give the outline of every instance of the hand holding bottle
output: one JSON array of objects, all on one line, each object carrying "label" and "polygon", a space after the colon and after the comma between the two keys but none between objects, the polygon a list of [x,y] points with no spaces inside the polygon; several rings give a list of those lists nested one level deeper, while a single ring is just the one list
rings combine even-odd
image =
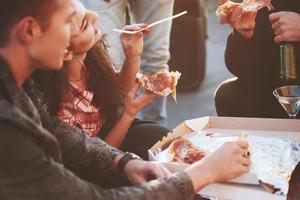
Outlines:
[{"label": "hand holding bottle", "polygon": [[295,42],[300,41],[300,22],[299,24],[300,19],[300,15],[299,13],[283,11],[282,12],[278,12],[270,14],[269,17],[270,21],[272,25],[272,29],[274,30],[275,37],[274,39],[276,43],[289,42]]}]

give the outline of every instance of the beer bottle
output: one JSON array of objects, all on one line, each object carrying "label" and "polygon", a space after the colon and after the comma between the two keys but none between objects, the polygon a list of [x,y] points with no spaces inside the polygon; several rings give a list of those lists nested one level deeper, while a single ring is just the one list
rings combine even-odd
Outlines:
[{"label": "beer bottle", "polygon": [[281,61],[280,66],[280,70],[281,78],[285,80],[286,81],[291,81],[296,79],[297,78],[296,71],[296,63],[295,50],[293,44],[288,43],[286,44],[281,44],[280,47],[280,59]]}]

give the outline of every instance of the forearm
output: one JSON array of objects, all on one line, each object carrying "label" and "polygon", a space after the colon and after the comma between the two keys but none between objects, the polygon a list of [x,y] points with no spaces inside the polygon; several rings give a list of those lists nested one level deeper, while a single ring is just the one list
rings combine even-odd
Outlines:
[{"label": "forearm", "polygon": [[[125,200],[146,200],[161,199],[184,200],[192,200],[194,196],[193,188],[189,177],[183,173],[174,174],[167,178],[152,181],[138,186],[120,187],[106,190],[96,185],[84,181],[68,171],[55,164],[44,163],[38,171],[33,171],[26,166],[26,172],[20,173],[18,177],[14,180],[22,180],[27,184],[14,184],[14,182],[10,182],[10,184],[1,184],[1,179],[0,182],[1,187],[0,191],[7,191],[12,199],[16,195],[21,195],[27,199],[41,199],[48,200],[52,199],[61,200],[79,200],[83,199],[88,200],[96,200],[105,199],[116,200],[120,199]],[[26,181],[26,177],[32,178],[31,181]]]},{"label": "forearm", "polygon": [[123,113],[120,119],[119,120],[107,135],[105,138],[105,142],[110,145],[116,148],[119,148],[125,138],[129,128],[134,118]]},{"label": "forearm", "polygon": [[[1,127],[2,132],[1,136],[2,142],[0,148],[0,161],[1,165],[0,172],[0,196],[6,198],[16,199],[21,196],[23,199],[66,200],[72,199],[73,200],[93,200],[108,199],[115,200],[119,199],[126,200],[146,200],[161,199],[184,200],[189,200],[193,198],[194,194],[192,184],[190,178],[184,173],[180,173],[174,174],[167,178],[152,181],[139,186],[123,187],[113,187],[117,189],[106,190],[94,184],[84,181],[65,168],[65,165],[54,162],[50,157],[46,157],[46,152],[41,148],[40,139],[29,133],[30,129],[25,132],[20,126],[8,124],[6,120]],[[121,156],[117,154],[112,160],[114,168]],[[120,174],[115,174],[116,177],[112,176],[107,178],[113,179],[120,176]],[[81,149],[81,145],[73,144]],[[61,147],[68,144],[61,143]],[[103,177],[102,181],[108,180]],[[78,159],[82,162],[82,157]],[[15,146],[15,148],[10,147]]]},{"label": "forearm", "polygon": [[140,56],[137,56],[133,57],[126,57],[124,61],[122,69],[119,75],[118,82],[123,94],[127,94],[135,82],[136,78],[136,74],[139,72],[140,68]]},{"label": "forearm", "polygon": [[[55,132],[56,137],[61,145],[62,154],[64,162],[64,165],[78,175],[82,174],[84,176],[87,171],[85,169],[91,170],[93,172],[88,172],[89,174],[93,173],[99,177],[111,177],[112,175],[117,173],[112,166],[114,158],[118,155],[122,155],[122,152],[108,145],[103,141],[97,137],[90,137],[85,133],[81,130],[76,128],[71,127],[64,123],[59,120],[55,120],[54,126],[51,131]],[[114,180],[114,178],[109,178],[114,182],[119,180]]]},{"label": "forearm", "polygon": [[172,175],[166,178],[151,181],[143,184],[139,186],[125,187],[117,189],[109,190],[116,195],[114,195],[115,199],[130,200],[149,200],[160,199],[183,200],[190,200],[194,199],[195,192],[194,192],[192,184],[190,179],[185,173],[181,172]]},{"label": "forearm", "polygon": [[202,166],[198,168],[194,167],[190,167],[185,170],[186,174],[190,177],[193,187],[194,191],[199,191],[203,188],[214,181],[212,181],[212,176],[213,175],[209,174],[210,169],[206,169]]}]

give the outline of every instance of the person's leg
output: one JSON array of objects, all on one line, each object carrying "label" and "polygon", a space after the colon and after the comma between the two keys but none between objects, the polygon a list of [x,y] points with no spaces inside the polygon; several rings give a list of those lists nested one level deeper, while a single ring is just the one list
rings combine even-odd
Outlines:
[{"label": "person's leg", "polygon": [[263,117],[263,100],[259,101],[258,93],[257,94],[251,90],[246,88],[242,86],[241,82],[237,78],[233,78],[225,81],[219,85],[215,93],[215,105],[218,116],[241,117]]},{"label": "person's leg", "polygon": [[127,0],[111,0],[108,2],[104,0],[81,0],[86,7],[91,10],[96,11],[99,16],[98,25],[103,33],[108,46],[109,53],[111,58],[117,69],[121,69],[124,59],[124,55],[120,39],[119,34],[113,31],[113,28],[117,28],[122,29],[125,25],[126,19],[126,15],[125,15]]},{"label": "person's leg", "polygon": [[248,117],[271,118],[287,118],[288,116],[285,112],[272,93],[272,89],[266,86],[250,83],[244,84],[238,78],[233,78],[227,80],[220,84],[215,93],[215,105],[218,116],[243,117]]},{"label": "person's leg", "polygon": [[[163,70],[168,70],[168,61],[170,57],[169,49],[170,37],[171,25],[171,21],[153,27],[152,31],[150,35],[144,37],[144,50],[142,55],[141,66],[142,73],[149,74],[157,72]],[[149,24],[160,19],[171,16],[173,12],[173,8],[174,0],[128,0],[129,4],[130,16],[132,23],[139,23],[144,22]],[[163,124],[166,117],[166,97],[159,97],[149,104],[142,112],[142,119],[147,120],[155,121]]]},{"label": "person's leg", "polygon": [[144,160],[148,160],[148,149],[149,149],[164,136],[166,136],[170,131],[170,130],[154,122],[148,121],[135,120],[132,124],[128,131],[128,132],[120,148],[122,151],[127,152],[132,152],[138,155],[144,159]]}]

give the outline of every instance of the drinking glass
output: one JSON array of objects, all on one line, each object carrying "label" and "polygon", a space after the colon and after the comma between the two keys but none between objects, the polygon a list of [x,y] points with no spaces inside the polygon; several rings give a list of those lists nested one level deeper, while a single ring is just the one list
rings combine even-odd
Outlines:
[{"label": "drinking glass", "polygon": [[283,86],[278,88],[273,91],[273,94],[277,99],[286,112],[288,114],[290,119],[296,119],[296,117],[300,109],[300,85],[290,85],[288,86]]}]

